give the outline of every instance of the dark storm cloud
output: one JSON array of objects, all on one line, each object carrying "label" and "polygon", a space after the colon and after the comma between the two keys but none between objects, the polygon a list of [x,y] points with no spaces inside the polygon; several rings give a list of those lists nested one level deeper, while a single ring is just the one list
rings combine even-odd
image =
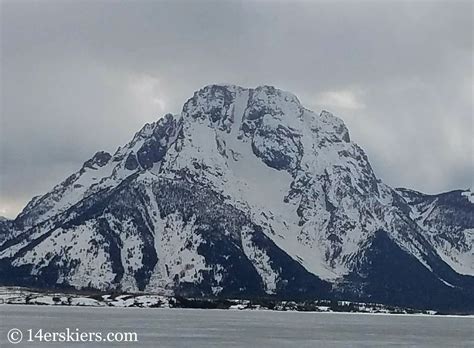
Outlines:
[{"label": "dark storm cloud", "polygon": [[362,2],[350,1],[328,2],[251,2],[223,1],[215,2],[105,1],[101,2],[3,1],[1,5],[1,157],[0,208],[5,215],[14,216],[31,196],[43,193],[72,172],[100,148],[111,151],[126,141],[146,122],[153,121],[166,112],[177,113],[193,91],[207,84],[225,82],[251,87],[263,84],[272,84],[295,93],[305,105],[315,110],[328,109],[345,120],[355,140],[366,150],[378,175],[391,186],[406,186],[429,192],[434,192],[471,186],[474,174],[472,86],[473,82],[472,3],[467,2]]}]

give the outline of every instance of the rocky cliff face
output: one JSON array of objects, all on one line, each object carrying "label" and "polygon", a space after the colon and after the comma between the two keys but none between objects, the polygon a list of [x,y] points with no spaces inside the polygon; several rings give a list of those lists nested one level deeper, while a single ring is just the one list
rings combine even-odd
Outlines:
[{"label": "rocky cliff face", "polygon": [[113,154],[98,152],[76,172],[45,195],[33,199],[9,227],[9,232],[0,246],[0,283],[42,286],[67,286],[105,290],[147,291],[195,296],[269,296],[292,298],[340,297],[419,307],[462,308],[474,305],[473,225],[474,207],[469,191],[430,196],[403,189],[394,190],[381,182],[375,175],[363,150],[351,141],[346,127],[340,119],[325,111],[317,114],[303,107],[294,95],[268,86],[249,89],[233,86],[212,85],[199,90],[186,102],[180,115],[167,115],[154,123],[145,125],[132,140]]}]

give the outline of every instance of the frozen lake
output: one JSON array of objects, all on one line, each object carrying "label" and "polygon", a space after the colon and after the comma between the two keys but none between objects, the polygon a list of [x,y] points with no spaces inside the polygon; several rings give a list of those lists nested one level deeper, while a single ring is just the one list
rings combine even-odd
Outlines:
[{"label": "frozen lake", "polygon": [[[426,347],[474,347],[474,319],[467,317],[437,317],[402,315],[383,315],[254,311],[175,309],[106,308],[3,305],[0,309],[0,347],[14,347],[7,340],[7,333],[14,328],[20,329],[23,335],[23,342],[15,347],[120,347],[315,347],[399,346]],[[35,334],[39,328],[50,332],[65,332],[67,327],[73,332],[99,332],[104,336],[109,332],[136,332],[138,341],[134,343],[82,343],[74,342],[70,343],[32,342],[25,342],[28,338],[28,328]]]}]

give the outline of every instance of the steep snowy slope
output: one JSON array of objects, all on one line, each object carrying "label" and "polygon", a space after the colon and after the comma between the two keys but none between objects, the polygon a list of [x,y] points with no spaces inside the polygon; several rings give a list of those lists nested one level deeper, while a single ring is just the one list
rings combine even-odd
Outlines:
[{"label": "steep snowy slope", "polygon": [[[472,260],[465,246],[458,248],[460,254],[454,258],[449,256],[449,244],[444,244],[431,235],[416,216],[416,207],[404,191],[395,191],[377,179],[363,150],[351,141],[347,129],[342,121],[326,111],[316,114],[302,106],[294,95],[268,86],[247,89],[235,86],[211,85],[199,90],[186,102],[180,115],[167,115],[155,123],[147,125],[113,155],[100,151],[78,171],[44,196],[33,199],[11,225],[20,233],[0,244],[0,283],[45,286],[68,286],[106,290],[148,291],[199,296],[274,296],[292,298],[310,298],[340,296],[404,304],[411,298],[415,306],[423,295],[422,286],[417,286],[417,276],[423,276],[434,295],[423,306],[463,306],[472,300],[473,279],[466,270],[472,270]],[[442,229],[452,245],[460,232],[469,243],[469,226],[460,231],[444,210]],[[474,211],[470,205],[460,212],[455,205],[452,210],[472,222]],[[406,267],[403,272],[392,265],[398,262]],[[446,301],[446,296],[455,296],[457,303]],[[402,291],[405,297],[392,296]],[[385,272],[376,265],[384,265]]]},{"label": "steep snowy slope", "polygon": [[[177,129],[175,117],[166,114],[161,120],[151,124],[146,124],[134,137],[131,142],[118,149],[113,156],[103,151],[98,152],[90,159],[84,163],[81,169],[56,186],[47,194],[33,198],[15,220],[16,224],[23,229],[27,229],[57,214],[65,211],[81,200],[97,192],[115,187],[126,178],[132,174],[144,169],[150,169],[150,165],[165,152],[168,144],[176,135],[172,133],[174,129]],[[153,147],[154,151],[148,151]]]},{"label": "steep snowy slope", "polygon": [[397,190],[405,199],[410,204],[411,210],[411,216],[425,232],[430,241],[444,261],[449,264],[457,273],[474,276],[474,216],[473,212],[474,208],[474,194],[470,191],[453,191],[436,195],[427,195],[411,190],[401,188]]}]

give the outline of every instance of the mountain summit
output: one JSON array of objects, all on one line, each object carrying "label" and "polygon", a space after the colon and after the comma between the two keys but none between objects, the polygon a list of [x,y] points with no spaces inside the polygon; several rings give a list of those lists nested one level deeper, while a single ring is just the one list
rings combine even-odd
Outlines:
[{"label": "mountain summit", "polygon": [[431,196],[407,189],[392,189],[375,176],[365,152],[350,140],[349,132],[342,120],[325,111],[317,114],[305,108],[293,94],[268,86],[251,89],[225,85],[210,85],[199,90],[186,102],[180,115],[168,114],[154,123],[145,125],[131,140],[113,154],[98,152],[77,171],[45,195],[33,198],[15,220],[2,222],[0,229],[0,283],[41,287],[67,287],[137,292],[141,291],[190,296],[257,297],[267,296],[290,299],[339,298],[425,308],[474,310],[474,206],[471,191],[457,191]]}]

